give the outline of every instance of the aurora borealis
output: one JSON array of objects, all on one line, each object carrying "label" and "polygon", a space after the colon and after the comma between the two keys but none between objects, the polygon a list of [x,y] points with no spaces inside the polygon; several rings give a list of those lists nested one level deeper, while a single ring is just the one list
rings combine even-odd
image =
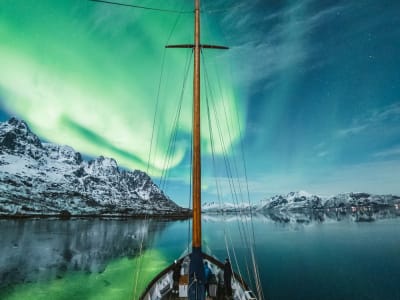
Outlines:
[{"label": "aurora borealis", "polygon": [[[255,1],[238,5],[235,1],[203,1],[203,39],[208,43],[223,44],[232,48],[225,53],[210,51],[205,54],[213,82],[220,86],[216,102],[220,115],[236,125],[229,130],[223,126],[224,145],[216,144],[217,155],[226,147],[229,153],[244,143],[249,185],[254,201],[271,194],[288,192],[301,189],[322,195],[354,191],[400,194],[400,77],[400,3],[396,1],[327,1],[307,0],[303,1]],[[146,170],[156,104],[158,98],[157,127],[157,142],[149,172],[155,178],[162,172],[175,112],[179,102],[185,66],[190,50],[165,50],[165,44],[191,43],[192,14],[173,14],[121,7],[81,0],[0,0],[0,117],[2,121],[14,116],[24,119],[41,138],[55,143],[66,144],[89,156],[103,155],[115,158],[122,167]],[[171,197],[180,204],[186,203],[178,194],[187,186],[191,123],[190,106],[191,91],[189,83],[184,92],[185,100],[177,127],[177,141],[169,163],[172,184]],[[123,0],[127,3],[187,11],[192,9],[190,1]],[[210,143],[208,133],[202,135],[205,163],[204,196],[211,201],[216,191],[210,184],[213,180],[207,164],[210,159]]]}]

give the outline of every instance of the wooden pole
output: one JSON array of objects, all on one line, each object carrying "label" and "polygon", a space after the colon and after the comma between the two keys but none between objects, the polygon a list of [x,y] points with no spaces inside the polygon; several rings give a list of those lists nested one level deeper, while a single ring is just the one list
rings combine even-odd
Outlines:
[{"label": "wooden pole", "polygon": [[193,154],[192,161],[193,165],[192,186],[193,190],[192,194],[193,212],[193,237],[192,248],[201,248],[201,156],[200,133],[200,48],[201,50],[200,41],[200,0],[195,0],[195,20],[194,43],[194,68],[193,91]]}]

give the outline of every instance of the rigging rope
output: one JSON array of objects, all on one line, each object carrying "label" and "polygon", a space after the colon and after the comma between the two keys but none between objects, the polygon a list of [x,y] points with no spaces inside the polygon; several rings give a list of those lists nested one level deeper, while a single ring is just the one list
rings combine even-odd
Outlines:
[{"label": "rigging rope", "polygon": [[[235,182],[232,178],[232,170],[236,174],[238,190],[242,204],[244,203],[242,186],[239,177],[238,167],[233,154],[233,163],[230,162],[228,158],[228,153],[218,116],[219,116],[214,104],[212,108],[214,115],[218,133],[219,139],[223,149],[223,153],[229,185],[231,189],[235,206],[239,208],[239,214],[238,227],[240,236],[244,244],[251,245],[247,247],[250,253],[251,264],[253,271],[253,276],[259,298],[263,300],[263,296],[258,269],[256,263],[254,251],[255,247],[255,239],[250,199],[250,194],[248,185],[247,174],[245,166],[245,176],[248,204],[250,207],[250,219],[251,227],[248,223],[248,219],[245,215],[245,210],[240,209],[238,195]],[[213,93],[209,87],[211,85],[203,52],[202,53],[202,57],[205,80],[208,122],[210,129],[210,139],[212,154],[213,168],[216,169],[215,162],[215,148],[214,137],[211,124],[211,117],[209,98],[214,99]],[[227,121],[230,120],[231,125],[233,119],[229,119],[226,107],[223,100],[222,103],[222,107],[224,111],[224,116]],[[241,128],[239,126],[241,144],[242,160],[245,165]],[[250,266],[245,255],[245,262],[248,278],[251,278]],[[220,188],[217,177],[215,175],[217,191],[219,193]],[[234,252],[235,261],[237,259],[232,240],[229,234],[232,248]],[[232,134],[228,125],[228,136],[232,141]],[[222,90],[220,82],[218,81],[219,90],[222,96]],[[236,109],[236,115],[237,121],[240,120]],[[221,198],[218,193],[218,200],[221,204]],[[227,231],[225,228],[224,231],[225,236],[227,235]],[[237,260],[236,262],[240,274],[240,270]],[[229,241],[225,238],[226,243]]]},{"label": "rigging rope", "polygon": [[[209,90],[207,89],[208,85],[206,83],[206,102],[209,131],[210,141],[212,151],[212,157],[213,167],[215,175],[216,186],[217,190],[217,195],[218,201],[220,204],[222,203],[221,196],[216,169],[215,154],[215,147],[214,143],[212,127],[211,122],[210,106],[208,94],[207,91]],[[238,270],[240,277],[243,277],[241,273],[241,270],[239,266],[234,246],[231,238],[229,234],[229,236],[231,241],[231,246],[234,257],[234,261],[236,265],[236,269]],[[224,227],[224,236],[227,255],[230,261],[233,261],[230,254],[227,239],[227,235],[228,235],[225,225]],[[205,81],[208,82],[208,80]]]},{"label": "rigging rope", "polygon": [[90,0],[88,1],[98,2],[102,3],[115,5],[120,6],[135,8],[147,10],[157,11],[162,12],[175,13],[182,14],[193,13],[193,11],[174,10],[170,9],[164,9],[151,7],[136,5],[118,2],[109,1],[103,0]]},{"label": "rigging rope", "polygon": [[[169,13],[186,14],[191,14],[195,11],[191,10],[183,10],[165,9],[161,8],[144,6],[131,4],[127,3],[111,1],[103,0],[87,0],[89,1],[101,3],[114,5],[118,6],[127,7],[146,10]],[[246,3],[239,3],[238,5],[221,8],[214,8],[208,9],[210,8],[202,9],[201,12],[204,13],[212,13],[223,12],[236,9],[242,7]]]},{"label": "rigging rope", "polygon": [[181,91],[177,110],[175,116],[171,131],[173,134],[168,144],[167,152],[165,156],[163,169],[163,173],[160,181],[160,185],[164,190],[167,179],[168,171],[170,167],[170,163],[172,158],[172,154],[175,148],[178,131],[179,122],[180,118],[185,89],[187,81],[190,68],[190,62],[193,55],[193,51],[191,51],[192,55],[188,55],[187,58],[185,67],[183,85]]},{"label": "rigging rope", "polygon": [[[154,140],[154,135],[156,124],[157,116],[159,108],[160,97],[161,85],[163,77],[165,64],[166,50],[164,47],[162,57],[160,74],[159,79],[156,98],[156,105],[153,120],[151,137],[150,142],[148,161],[146,171],[147,175],[149,173],[151,158],[152,160],[152,152]],[[139,249],[139,255],[138,259],[136,263],[136,269],[134,286],[133,291],[134,295],[137,295],[137,291],[138,285],[139,275],[142,269],[143,257],[142,253],[143,251],[144,239],[145,235],[143,234],[141,237]],[[167,39],[166,44],[168,44],[175,30],[181,16],[181,14],[179,14],[176,19],[172,27]],[[146,214],[144,219],[142,225],[149,227],[149,216]],[[157,142],[155,147],[157,150]],[[159,132],[159,130],[156,131]]]},{"label": "rigging rope", "polygon": [[[222,130],[219,121],[217,112],[214,104],[213,109],[217,125],[217,129],[224,154],[223,156],[224,158],[226,170],[228,174],[230,189],[231,187],[232,194],[234,198],[235,205],[238,206],[237,195],[233,181],[233,178],[230,165],[228,158],[228,152],[226,149],[222,133]],[[205,71],[204,72],[206,80],[205,79],[206,84],[205,85],[206,87],[210,86],[209,81],[208,72],[205,63],[205,59],[203,54],[203,60],[204,65],[203,67]],[[242,239],[243,240],[245,240],[245,235],[239,223],[238,222],[239,228],[239,232]],[[247,261],[246,259],[246,264],[248,273],[249,275],[249,270]],[[207,104],[208,102],[208,93],[206,96]],[[212,91],[207,89],[207,91],[211,92]],[[213,140],[213,136],[211,136],[212,141]],[[214,152],[214,149],[212,149],[212,152]],[[210,115],[208,117],[210,120]]]},{"label": "rigging rope", "polygon": [[[153,146],[155,128],[159,106],[160,95],[162,79],[163,78],[165,61],[166,51],[165,47],[163,50],[161,68],[158,85],[156,99],[156,105],[153,120],[151,137],[150,142],[149,157],[148,155],[147,174],[149,171],[150,164],[152,157],[151,157]],[[167,39],[166,44],[169,44],[169,42],[172,37],[173,33],[175,30],[181,16],[181,14],[179,14],[176,19],[171,30]],[[156,149],[157,149],[157,144],[155,145]]]}]

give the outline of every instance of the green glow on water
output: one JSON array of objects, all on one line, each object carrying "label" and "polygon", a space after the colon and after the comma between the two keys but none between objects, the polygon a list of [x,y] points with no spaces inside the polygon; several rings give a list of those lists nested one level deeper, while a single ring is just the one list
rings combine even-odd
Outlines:
[{"label": "green glow on water", "polygon": [[[0,293],[0,298],[6,300],[18,300],[22,299],[45,300],[63,300],[72,299],[76,300],[121,299],[137,299],[148,283],[154,276],[168,265],[168,263],[163,255],[158,251],[153,250],[145,252],[141,259],[137,258],[132,259],[124,258],[111,262],[102,273],[69,272],[65,277],[51,281],[35,283],[20,284],[8,292]],[[137,288],[135,293],[134,289],[136,272],[135,269],[140,265],[141,267],[140,277],[137,281]]]}]

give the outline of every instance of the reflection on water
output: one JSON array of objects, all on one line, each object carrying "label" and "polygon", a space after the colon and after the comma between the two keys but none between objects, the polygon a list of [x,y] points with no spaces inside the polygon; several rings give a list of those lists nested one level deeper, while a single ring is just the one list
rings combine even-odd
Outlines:
[{"label": "reflection on water", "polygon": [[58,220],[39,219],[37,220],[0,220],[1,239],[0,244],[0,289],[13,284],[24,282],[33,282],[61,278],[66,273],[72,271],[83,271],[91,273],[104,271],[105,267],[111,260],[122,257],[132,257],[138,254],[141,240],[144,242],[143,247],[144,250],[155,236],[154,233],[162,233],[167,223],[161,222],[134,220],[123,221],[115,220],[83,220],[79,219],[66,221]]},{"label": "reflection on water", "polygon": [[337,221],[341,221],[348,220],[356,222],[371,222],[377,220],[399,217],[400,215],[400,211],[395,209],[373,209],[369,207],[363,207],[361,208],[353,208],[349,210],[345,209],[337,209],[311,210],[300,210],[295,212],[285,211],[270,211],[265,213],[264,215],[274,221],[284,223],[304,223],[306,224],[314,222]]},{"label": "reflection on water", "polygon": [[396,207],[385,209],[374,209],[370,207],[359,207],[361,208],[342,209],[338,208],[332,209],[311,210],[305,209],[299,209],[295,211],[285,210],[266,210],[262,212],[257,212],[251,216],[248,214],[219,214],[209,213],[204,216],[205,221],[231,222],[243,219],[255,219],[262,220],[266,222],[272,222],[284,224],[307,224],[327,222],[354,221],[352,222],[372,222],[378,220],[400,217],[400,210]]},{"label": "reflection on water", "polygon": [[[228,234],[239,261],[246,256],[237,223],[252,221],[256,243],[255,254],[266,299],[400,299],[400,292],[397,281],[400,276],[400,236],[398,232],[400,225],[399,210],[376,210],[339,210],[284,212],[270,212],[254,216],[214,215],[204,215],[203,220],[204,249],[211,249],[211,254],[223,260],[227,255],[224,235]],[[188,244],[188,221],[171,221],[151,220],[145,223],[137,220],[41,220],[0,220],[0,298],[8,300],[25,299],[55,300],[74,299],[138,299],[132,291],[135,280],[137,256],[141,238],[147,256],[142,265],[147,268],[146,274],[142,271],[139,284],[142,289],[150,278],[182,253]]]}]

